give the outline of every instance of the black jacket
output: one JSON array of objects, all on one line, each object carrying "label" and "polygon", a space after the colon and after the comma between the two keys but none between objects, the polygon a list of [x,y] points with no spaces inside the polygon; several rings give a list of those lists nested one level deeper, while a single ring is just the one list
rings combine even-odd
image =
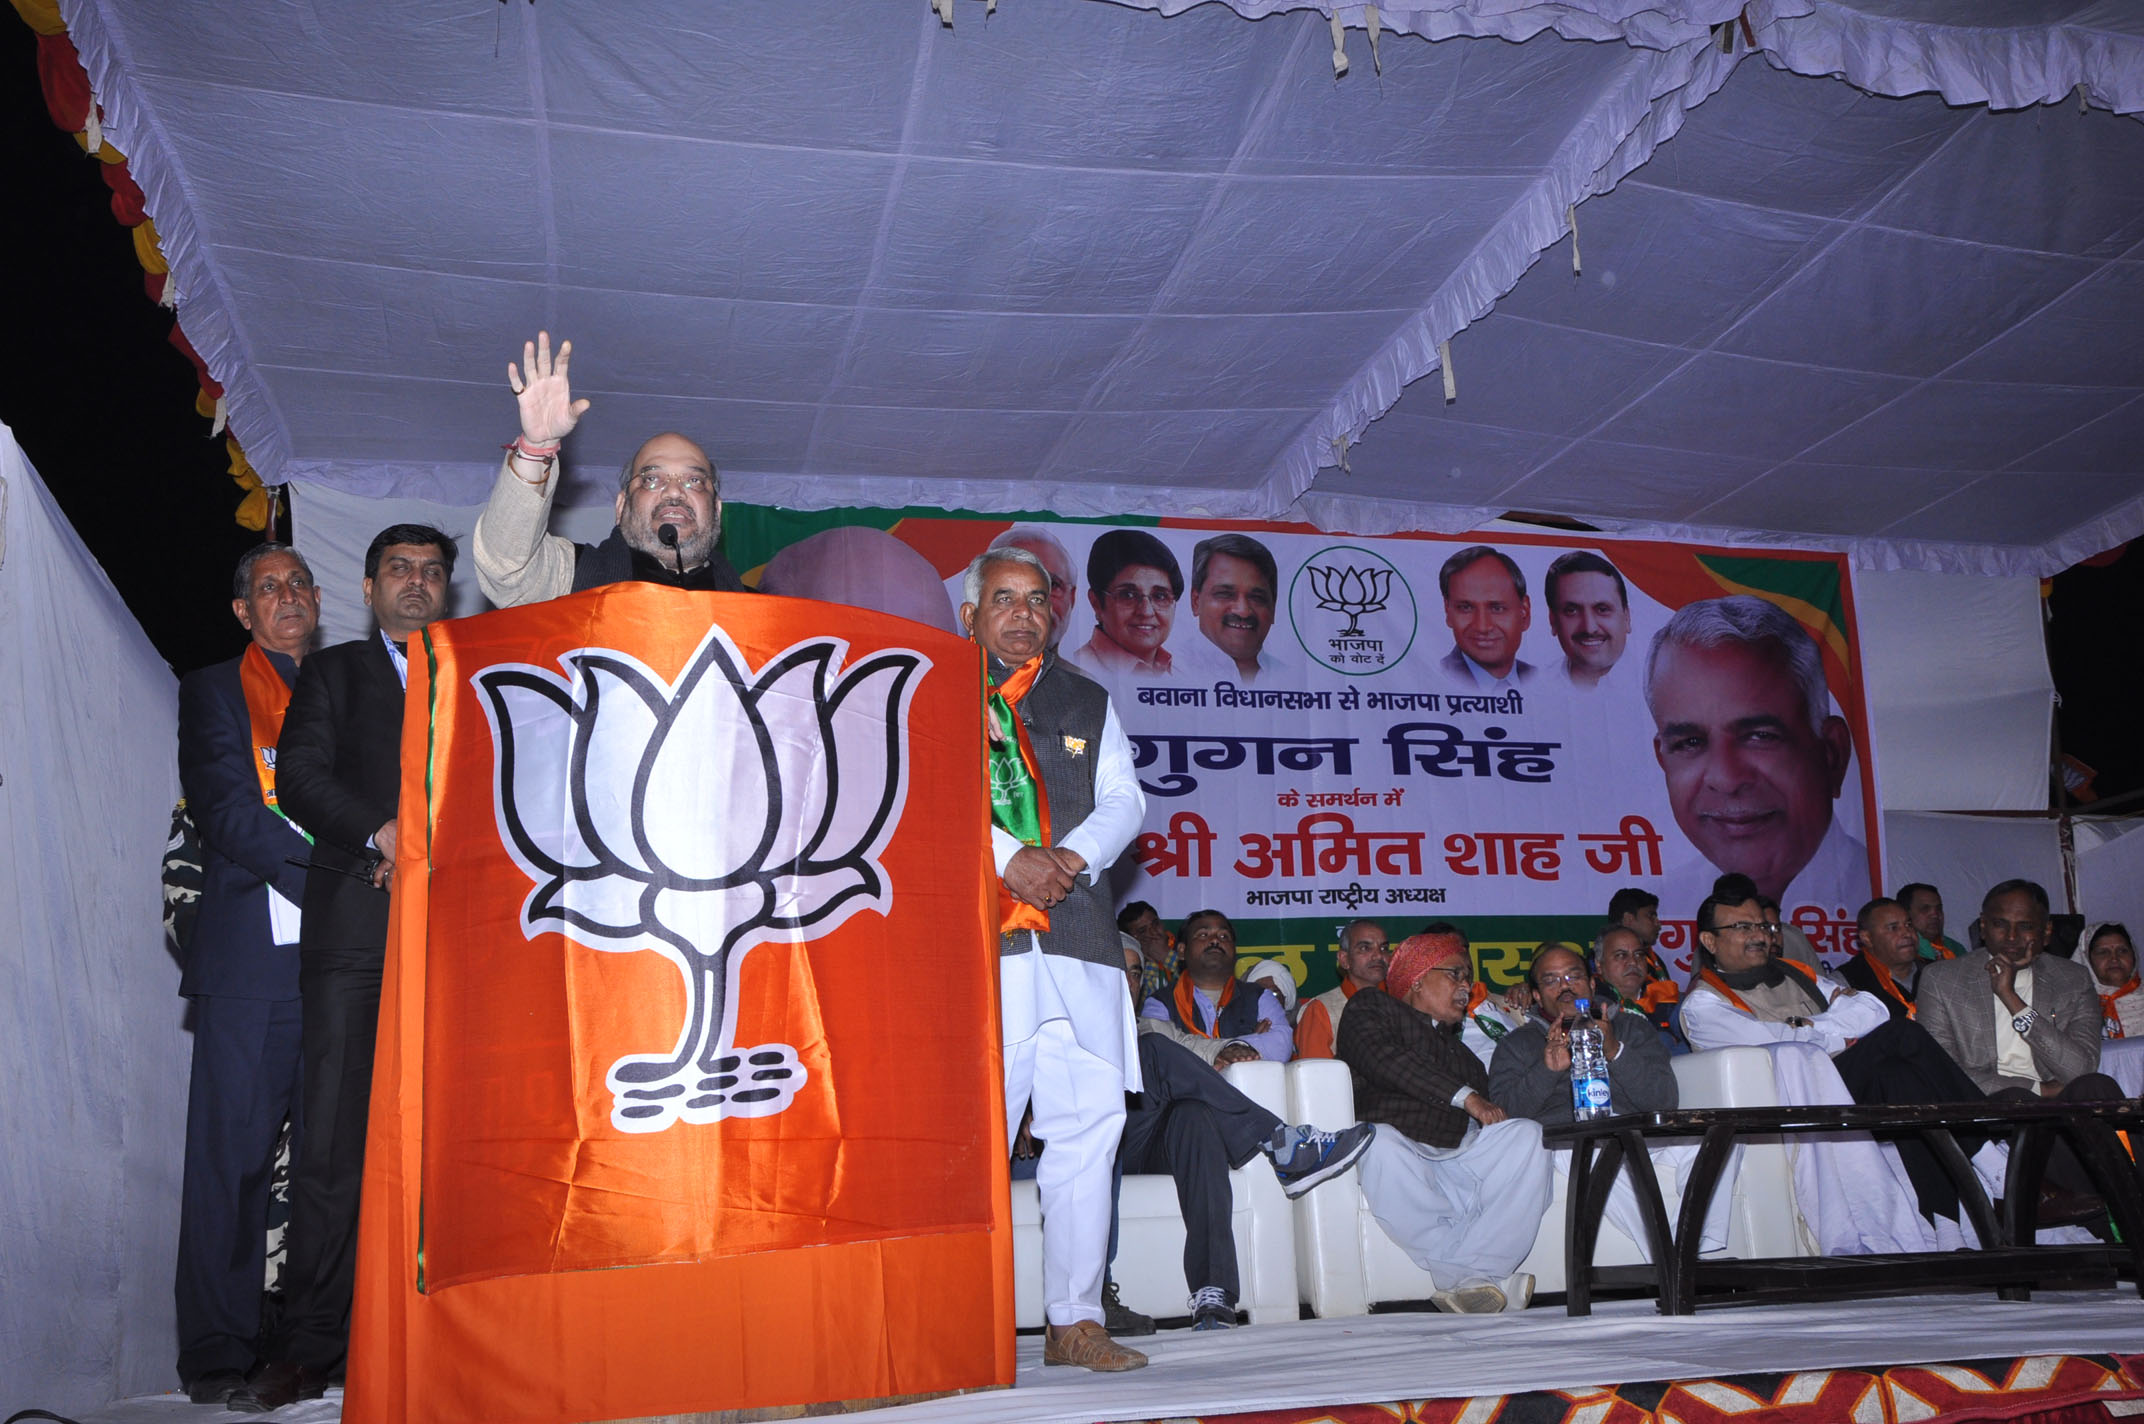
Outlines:
[{"label": "black jacket", "polygon": [[[374,857],[367,840],[398,812],[404,691],[384,642],[375,634],[311,654],[302,665],[278,745],[277,788],[283,811],[314,836],[313,858],[323,865],[362,870]],[[322,869],[308,875],[301,936],[303,950],[359,948],[385,952],[389,895],[354,877]]]}]

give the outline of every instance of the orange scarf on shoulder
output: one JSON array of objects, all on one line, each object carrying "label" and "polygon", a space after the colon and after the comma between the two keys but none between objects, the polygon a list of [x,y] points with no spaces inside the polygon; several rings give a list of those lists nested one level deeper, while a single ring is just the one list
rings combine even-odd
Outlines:
[{"label": "orange scarf on shoulder", "polygon": [[[1003,825],[1008,832],[1032,846],[1047,847],[1052,844],[1048,800],[1028,731],[1016,710],[1041,670],[1043,659],[1040,654],[1018,667],[995,689],[986,689],[986,770],[995,782],[1003,774],[995,764],[1006,759],[1003,735],[998,724],[996,705],[1002,699],[1012,731],[1019,765],[1008,773],[1016,780],[1023,769],[1034,800],[1035,826]],[[1017,899],[999,881],[1000,934],[1009,935],[1025,929],[1045,934],[1050,928],[1049,916],[1045,910]]]},{"label": "orange scarf on shoulder", "polygon": [[1883,995],[1904,1008],[1908,1018],[1917,1019],[1917,1009],[1915,1004],[1905,998],[1889,968],[1864,952],[1863,957],[1870,967]]},{"label": "orange scarf on shoulder", "polygon": [[2102,1006],[2104,1022],[2104,1036],[2111,1039],[2120,1039],[2125,1037],[2121,1024],[2117,1000],[2138,990],[2140,986],[2140,976],[2133,974],[2127,982],[2111,993],[2098,995]]},{"label": "orange scarf on shoulder", "polygon": [[1236,982],[1233,977],[1224,984],[1211,1023],[1201,1025],[1190,977],[1186,972],[1178,977],[1173,993],[1173,997],[1180,1021],[1193,1032],[1201,1036],[1211,1038],[1218,1037],[1217,1027],[1221,1012],[1232,1000]]},{"label": "orange scarf on shoulder", "polygon": [[264,805],[280,814],[276,790],[275,751],[292,691],[259,644],[249,644],[240,666],[241,685],[249,719],[249,733],[253,746],[253,761]]},{"label": "orange scarf on shoulder", "polygon": [[[1701,968],[1698,974],[1699,979],[1726,999],[1739,1010],[1754,1017],[1755,1013],[1751,1006],[1711,968]],[[1822,991],[1814,974],[1796,961],[1782,959],[1776,961],[1783,969],[1799,975],[1822,1000]]]}]

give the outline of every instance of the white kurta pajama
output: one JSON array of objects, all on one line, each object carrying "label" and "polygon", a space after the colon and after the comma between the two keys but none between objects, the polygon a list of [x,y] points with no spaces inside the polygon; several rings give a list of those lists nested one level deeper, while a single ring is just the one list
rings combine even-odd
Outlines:
[{"label": "white kurta pajama", "polygon": [[[999,968],[1008,1140],[1016,1134],[1025,1109],[1033,1107],[1032,1136],[1048,1144],[1037,1163],[1036,1181],[1043,1220],[1043,1282],[1047,1321],[1056,1327],[1103,1318],[1101,1298],[1113,1194],[1113,1167],[1124,1118],[1124,1094],[1142,1090],[1134,1020],[1123,970],[1043,951],[1030,931],[1023,951],[999,956]],[[1127,740],[1112,704],[1107,714],[1096,762],[1094,811],[1077,826],[1056,837],[1056,845],[1082,856],[1090,883],[1104,875],[1139,831],[1145,808]],[[1023,843],[994,826],[993,853],[1000,876]]]},{"label": "white kurta pajama", "polygon": [[1471,1122],[1457,1147],[1435,1149],[1388,1128],[1377,1132],[1358,1166],[1361,1188],[1372,1213],[1387,1235],[1444,1291],[1479,1282],[1500,1283],[1516,1270],[1532,1249],[1553,1190],[1538,1122],[1513,1116],[1485,1129]]}]

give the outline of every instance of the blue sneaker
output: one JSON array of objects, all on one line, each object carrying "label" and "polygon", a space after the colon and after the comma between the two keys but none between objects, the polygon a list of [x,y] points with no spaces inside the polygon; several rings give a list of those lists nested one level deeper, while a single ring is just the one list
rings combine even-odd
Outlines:
[{"label": "blue sneaker", "polygon": [[1367,1149],[1376,1132],[1373,1124],[1359,1123],[1335,1133],[1298,1125],[1291,1129],[1297,1136],[1293,1147],[1289,1151],[1268,1150],[1274,1169],[1288,1199],[1298,1198],[1321,1183],[1351,1167]]},{"label": "blue sneaker", "polygon": [[1196,1331],[1221,1330],[1233,1328],[1237,1322],[1236,1310],[1220,1287],[1209,1286],[1198,1289],[1190,1299],[1193,1316],[1192,1329]]}]

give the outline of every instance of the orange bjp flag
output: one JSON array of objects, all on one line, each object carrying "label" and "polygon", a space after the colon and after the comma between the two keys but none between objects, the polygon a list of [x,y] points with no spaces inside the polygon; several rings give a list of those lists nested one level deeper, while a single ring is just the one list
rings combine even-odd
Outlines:
[{"label": "orange bjp flag", "polygon": [[808,601],[625,585],[431,627],[413,647],[403,754],[402,832],[366,1171],[347,1418],[355,1420],[612,1418],[906,1396],[1010,1383],[1011,1305],[990,860],[976,650],[944,633],[903,619]]}]

